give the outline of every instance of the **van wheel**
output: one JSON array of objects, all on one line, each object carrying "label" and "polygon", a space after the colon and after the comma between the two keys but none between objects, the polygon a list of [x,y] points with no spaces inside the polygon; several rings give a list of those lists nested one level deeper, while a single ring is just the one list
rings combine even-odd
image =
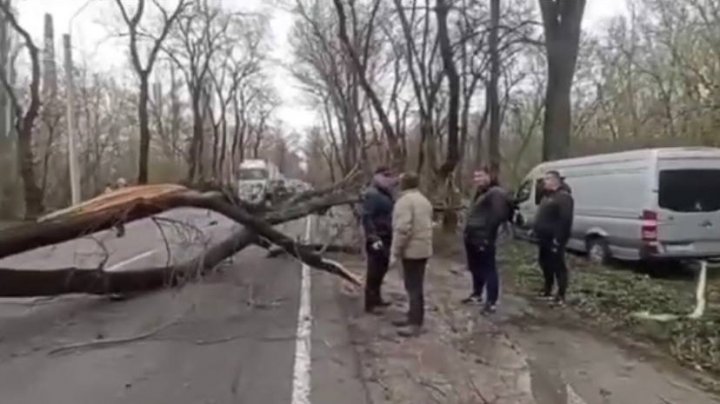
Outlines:
[{"label": "van wheel", "polygon": [[591,262],[595,264],[604,265],[608,264],[611,258],[611,254],[607,243],[605,239],[597,237],[587,240],[587,250],[588,258]]}]

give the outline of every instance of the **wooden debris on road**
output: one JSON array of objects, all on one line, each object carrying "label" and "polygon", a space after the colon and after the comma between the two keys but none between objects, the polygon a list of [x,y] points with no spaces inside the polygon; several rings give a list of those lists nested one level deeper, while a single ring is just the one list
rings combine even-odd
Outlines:
[{"label": "wooden debris on road", "polygon": [[146,218],[175,208],[186,207],[206,209],[219,213],[244,226],[229,239],[207,250],[203,256],[184,265],[107,273],[103,268],[91,269],[71,268],[48,270],[31,269],[27,270],[0,268],[0,296],[33,296],[72,293],[85,293],[98,294],[131,292],[149,290],[180,283],[184,279],[191,278],[212,267],[249,245],[261,241],[278,246],[311,267],[334,274],[356,285],[361,281],[336,262],[325,259],[311,246],[304,245],[275,229],[274,225],[297,219],[334,206],[353,202],[356,198],[348,193],[334,192],[324,195],[313,194],[292,206],[284,206],[282,210],[273,210],[262,214],[250,213],[240,205],[234,204],[220,192],[200,192],[174,184],[161,184],[130,187],[104,194],[83,203],[43,217],[36,222],[13,227],[0,232],[0,258],[67,241],[110,228],[118,224]]}]

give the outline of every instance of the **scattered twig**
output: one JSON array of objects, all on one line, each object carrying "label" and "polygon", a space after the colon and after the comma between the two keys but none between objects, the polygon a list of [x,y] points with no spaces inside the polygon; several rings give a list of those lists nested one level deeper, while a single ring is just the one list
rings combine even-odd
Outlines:
[{"label": "scattered twig", "polygon": [[468,383],[473,390],[473,391],[481,401],[482,404],[492,404],[491,402],[487,400],[477,385],[472,377],[468,377]]},{"label": "scattered twig", "polygon": [[255,336],[249,335],[242,333],[244,334],[239,334],[216,339],[206,340],[196,340],[193,344],[200,346],[204,346],[221,344],[243,339],[248,339],[261,342],[271,342],[290,341],[298,339],[296,335],[278,336]]},{"label": "scattered twig", "polygon": [[118,345],[135,342],[150,338],[156,335],[162,331],[176,324],[184,315],[183,314],[147,332],[135,336],[109,339],[100,339],[87,342],[76,343],[58,347],[53,349],[48,352],[49,357],[50,356],[58,355],[84,349],[92,349],[105,348]]},{"label": "scattered twig", "polygon": [[162,237],[166,253],[166,266],[169,266],[172,260],[171,250],[170,247],[168,239],[163,228],[158,219],[160,218],[156,217],[153,217],[152,220],[153,222],[156,226]]}]

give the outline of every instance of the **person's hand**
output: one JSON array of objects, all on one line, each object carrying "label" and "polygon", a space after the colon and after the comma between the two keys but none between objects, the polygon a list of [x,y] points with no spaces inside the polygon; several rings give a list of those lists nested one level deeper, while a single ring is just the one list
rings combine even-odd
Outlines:
[{"label": "person's hand", "polygon": [[381,240],[377,240],[371,244],[371,249],[375,251],[379,251],[383,249],[383,243]]},{"label": "person's hand", "polygon": [[392,268],[396,266],[398,261],[397,257],[394,254],[390,256],[389,261],[389,268]]},{"label": "person's hand", "polygon": [[551,249],[553,253],[558,253],[560,249],[560,244],[557,240],[553,240]]}]

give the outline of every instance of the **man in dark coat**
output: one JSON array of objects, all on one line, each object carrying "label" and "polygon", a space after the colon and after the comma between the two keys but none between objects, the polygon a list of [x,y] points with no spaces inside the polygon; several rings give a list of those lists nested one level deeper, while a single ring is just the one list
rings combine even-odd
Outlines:
[{"label": "man in dark coat", "polygon": [[556,280],[558,288],[557,294],[554,299],[557,304],[564,306],[568,284],[568,271],[565,259],[566,246],[571,234],[574,210],[574,201],[569,187],[564,182],[560,174],[556,171],[548,171],[544,177],[544,184],[545,194],[540,204],[536,218],[534,231],[539,243],[539,264],[542,270],[544,278],[544,287],[541,297],[547,299],[552,299],[552,290]]},{"label": "man in dark coat", "polygon": [[392,243],[392,220],[395,188],[397,184],[397,179],[388,168],[382,167],[376,171],[371,183],[363,196],[362,211],[362,219],[365,235],[365,244],[367,256],[367,267],[365,293],[365,311],[371,313],[377,309],[388,305],[381,297],[381,287],[389,266],[390,250]]},{"label": "man in dark coat", "polygon": [[487,297],[484,309],[486,313],[493,313],[499,296],[499,277],[496,262],[496,243],[499,226],[509,219],[510,211],[509,197],[506,191],[500,187],[487,167],[474,172],[474,181],[478,188],[469,211],[464,230],[464,240],[467,257],[467,266],[472,275],[473,285],[471,296],[463,300],[463,303],[481,303],[484,289],[487,289]]}]

